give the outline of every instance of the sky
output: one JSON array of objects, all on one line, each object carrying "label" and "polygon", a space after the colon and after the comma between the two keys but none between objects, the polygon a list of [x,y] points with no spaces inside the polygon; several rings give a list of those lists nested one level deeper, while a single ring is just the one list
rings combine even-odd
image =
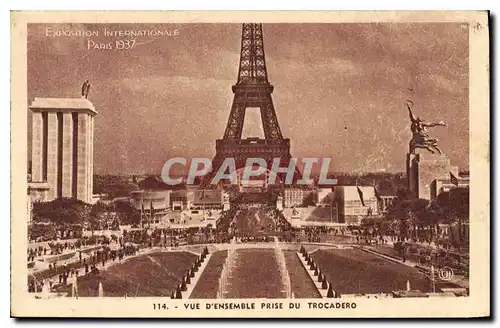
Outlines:
[{"label": "sky", "polygon": [[[406,98],[415,102],[414,114],[428,121],[445,120],[448,126],[430,129],[431,136],[436,137],[444,154],[461,169],[469,169],[468,25],[455,23],[309,24],[263,24],[264,45],[269,81],[274,85],[273,100],[283,137],[291,139],[291,153],[293,157],[331,157],[330,171],[361,172],[383,171],[404,173],[409,141],[411,137]],[[159,173],[166,160],[175,156],[212,158],[215,153],[215,140],[223,137],[233,98],[231,87],[237,80],[242,24],[65,24],[49,25],[35,24],[28,27],[28,103],[36,97],[80,97],[81,84],[88,78],[91,84],[89,98],[98,112],[95,120],[94,173],[101,174]],[[172,32],[170,36],[138,36],[133,49],[90,49],[89,42],[110,43],[115,48],[117,40],[131,37],[102,36],[105,27],[109,30],[159,30]],[[257,111],[248,109],[243,132],[244,136],[259,136],[262,132]],[[99,36],[55,36],[53,31],[97,32]]]}]

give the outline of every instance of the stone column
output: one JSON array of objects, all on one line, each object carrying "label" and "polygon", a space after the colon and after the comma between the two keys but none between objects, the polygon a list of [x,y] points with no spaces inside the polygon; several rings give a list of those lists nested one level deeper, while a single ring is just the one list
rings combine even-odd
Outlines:
[{"label": "stone column", "polygon": [[93,191],[93,159],[94,139],[94,116],[89,116],[90,120],[90,140],[89,149],[90,159],[88,164],[89,168],[89,201],[93,200],[92,199]]},{"label": "stone column", "polygon": [[48,191],[48,199],[53,199],[57,198],[58,192],[57,187],[58,164],[57,166],[58,156],[58,129],[57,112],[49,112],[47,116],[48,120],[47,147],[48,145],[47,154],[47,181],[49,185],[50,189]]},{"label": "stone column", "polygon": [[90,189],[90,185],[89,181],[92,179],[91,172],[92,169],[90,164],[91,162],[91,129],[91,123],[92,117],[89,115],[87,115],[86,124],[86,129],[87,143],[86,148],[87,146],[86,155],[86,169],[87,179],[85,180],[86,196],[86,201],[90,203],[91,196]]},{"label": "stone column", "polygon": [[88,202],[88,188],[87,184],[88,178],[88,141],[89,143],[88,134],[88,121],[89,115],[85,113],[78,113],[78,140],[77,175],[77,179],[78,183],[77,190],[77,198],[83,201]]},{"label": "stone column", "polygon": [[73,158],[73,125],[71,113],[63,113],[63,134],[62,169],[62,197],[72,197],[72,188]]},{"label": "stone column", "polygon": [[32,166],[32,181],[43,181],[43,120],[41,112],[33,112],[32,117],[32,154],[31,158]]}]

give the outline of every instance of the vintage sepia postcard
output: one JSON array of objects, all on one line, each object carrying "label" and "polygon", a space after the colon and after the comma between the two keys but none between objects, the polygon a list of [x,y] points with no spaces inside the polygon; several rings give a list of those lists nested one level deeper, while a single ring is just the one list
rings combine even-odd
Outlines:
[{"label": "vintage sepia postcard", "polygon": [[17,317],[130,317],[150,318],[242,317],[253,318],[490,317],[490,216],[489,31],[488,12],[366,12],[12,12],[12,39],[12,176],[11,315]]}]

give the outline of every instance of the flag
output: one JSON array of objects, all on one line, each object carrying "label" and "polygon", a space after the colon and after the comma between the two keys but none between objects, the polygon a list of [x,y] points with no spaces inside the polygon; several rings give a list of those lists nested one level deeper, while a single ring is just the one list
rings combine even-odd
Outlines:
[{"label": "flag", "polygon": [[380,195],[377,185],[374,183],[373,185],[375,196],[377,199],[380,199]]},{"label": "flag", "polygon": [[357,190],[363,207],[364,206],[365,206],[364,198],[363,197],[363,193],[360,187],[356,184]]},{"label": "flag", "polygon": [[381,198],[380,193],[376,184],[374,182],[373,185],[375,196],[377,200],[378,209],[381,213],[384,209],[383,202],[382,196]]},{"label": "flag", "polygon": [[451,183],[457,186],[458,186],[458,179],[451,171],[450,174],[450,179]]},{"label": "flag", "polygon": [[204,189],[203,189],[200,196],[200,201],[203,201],[204,206],[206,204],[206,200],[209,199],[210,199],[210,194],[207,194]]}]

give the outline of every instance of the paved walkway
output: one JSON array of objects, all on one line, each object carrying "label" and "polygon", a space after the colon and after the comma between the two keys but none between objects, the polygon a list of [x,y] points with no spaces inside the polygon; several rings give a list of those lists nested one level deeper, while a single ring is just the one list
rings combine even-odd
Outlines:
[{"label": "paved walkway", "polygon": [[[157,252],[189,252],[198,255],[201,253],[196,253],[191,251],[180,249],[165,248],[157,247],[153,247],[151,248],[145,248],[141,249],[134,255],[130,255],[126,256],[121,260],[116,259],[115,261],[109,260],[105,262],[103,267],[102,262],[96,263],[96,266],[99,271],[105,271],[111,267],[115,265],[122,264],[134,258],[145,255]],[[59,274],[56,274],[44,280],[44,284],[51,282],[53,287],[59,285]],[[82,277],[91,274],[91,271],[85,274],[83,263],[82,266],[74,270],[79,273],[77,277]],[[82,260],[90,258],[90,255],[82,255]],[[68,279],[68,285],[71,281],[75,277],[71,275]],[[80,260],[69,262],[70,263],[78,263]],[[63,266],[69,263],[65,263],[60,265]],[[28,275],[32,275],[32,273],[28,273]],[[154,262],[159,265],[157,262],[153,261]],[[149,259],[153,260],[152,258]]]},{"label": "paved walkway", "polygon": [[39,271],[45,270],[49,268],[49,264],[56,262],[58,266],[63,266],[69,263],[75,262],[75,258],[79,259],[79,252],[83,253],[82,254],[82,259],[88,257],[87,253],[97,250],[105,245],[87,245],[89,246],[84,246],[78,249],[73,249],[65,250],[63,253],[54,255],[43,255],[34,259],[35,265],[33,268],[28,269],[29,273],[35,273]]},{"label": "paved walkway", "polygon": [[[431,266],[423,264],[418,263],[410,260],[403,261],[399,258],[388,255],[378,251],[376,247],[368,246],[364,246],[360,248],[366,252],[379,256],[391,261],[402,264],[407,266],[416,268],[426,273],[426,274],[430,274],[432,270]],[[469,288],[469,280],[466,276],[460,275],[454,275],[453,279],[449,280],[449,282],[453,283],[463,288]],[[436,278],[438,275],[438,271],[437,273],[438,268],[435,269]]]}]

